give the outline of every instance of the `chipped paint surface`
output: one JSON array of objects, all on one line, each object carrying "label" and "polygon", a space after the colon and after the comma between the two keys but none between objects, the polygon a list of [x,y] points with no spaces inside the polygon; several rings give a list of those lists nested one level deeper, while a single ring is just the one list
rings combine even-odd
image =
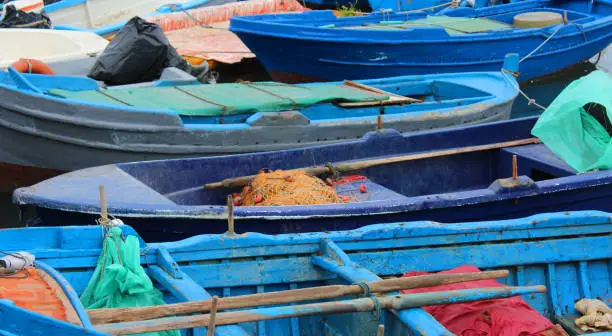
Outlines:
[{"label": "chipped paint surface", "polygon": [[[464,299],[484,299],[499,295],[522,294],[529,304],[549,318],[559,317],[556,322],[570,321],[575,300],[586,295],[610,300],[610,278],[608,268],[611,262],[612,214],[594,211],[550,213],[512,220],[449,224],[427,221],[372,225],[349,231],[270,235],[255,233],[244,234],[200,235],[182,241],[148,244],[142,243],[141,262],[168,302],[209,299],[213,295],[225,297],[332,284],[352,284],[362,281],[372,281],[410,271],[434,272],[466,264],[474,265],[482,269],[508,269],[511,275],[502,281],[509,286],[546,285],[548,293],[540,294],[542,287],[522,289],[517,293],[513,287],[474,290],[458,293],[452,299],[445,295],[427,293],[417,297],[424,304],[457,302]],[[0,230],[0,249],[5,251],[26,250],[35,254],[37,259],[52,266],[65,276],[77,293],[85,288],[101,248],[101,232],[98,226],[55,227]],[[321,308],[348,307],[363,311],[370,311],[374,304],[371,298],[365,298],[343,297],[327,306],[319,302],[302,302],[295,306],[260,307],[249,310],[246,316],[250,321],[261,318],[267,319],[264,330],[256,321],[238,325],[218,326],[218,334],[235,336],[266,335],[274,336],[298,334],[322,336],[321,317],[317,317]],[[397,310],[384,313],[384,323],[387,331],[399,335],[452,335],[421,308],[399,309],[413,306],[415,297],[396,297],[396,292],[379,298]],[[370,313],[326,314],[323,318],[341,334],[372,335],[379,323]],[[176,265],[175,270],[182,275],[178,278],[165,271],[164,264]],[[307,318],[283,318],[299,310],[312,317]],[[12,325],[1,320],[0,331]],[[131,228],[123,225],[124,234],[134,233]],[[54,329],[63,326],[55,322]],[[37,333],[22,333],[27,336]]]}]

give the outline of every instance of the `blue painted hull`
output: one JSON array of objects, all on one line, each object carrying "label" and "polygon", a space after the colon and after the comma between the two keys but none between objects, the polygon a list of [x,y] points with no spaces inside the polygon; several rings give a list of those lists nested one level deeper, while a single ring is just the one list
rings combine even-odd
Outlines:
[{"label": "blue painted hull", "polygon": [[[608,213],[590,211],[544,214],[515,220],[441,225],[427,221],[367,226],[353,231],[270,236],[254,233],[246,235],[200,235],[182,241],[147,244],[141,240],[141,264],[169,303],[209,299],[214,295],[225,297],[337,284],[346,285],[398,276],[411,271],[436,272],[464,265],[473,265],[482,270],[508,270],[510,276],[497,280],[508,286],[545,285],[548,292],[522,296],[527,303],[545,317],[562,326],[572,335],[578,331],[573,320],[580,315],[574,308],[575,301],[584,298],[598,298],[605,302],[612,300],[611,274],[612,260],[612,216]],[[451,332],[420,308],[384,311],[382,320],[375,319],[370,313],[357,313],[276,319],[216,327],[217,335],[258,336],[302,335],[323,336],[333,330],[335,335],[373,335],[379,323],[384,324],[387,335],[405,335],[452,336]],[[9,252],[28,251],[36,256],[36,260],[52,267],[70,284],[76,294],[81,294],[87,285],[101,250],[101,226],[8,229],[0,231],[0,250]],[[86,317],[84,323],[87,329],[79,329],[48,319],[0,303],[0,319],[17,323],[1,323],[0,330],[10,330],[16,325],[29,324],[19,332],[22,336],[38,335],[44,331],[65,329],[65,335],[94,335]],[[278,316],[282,310],[278,306],[265,308],[266,315]],[[129,226],[122,226],[123,235],[138,235]],[[205,328],[189,331],[205,334]],[[358,296],[349,295],[342,299],[353,299]]]},{"label": "blue painted hull", "polygon": [[[232,19],[230,28],[257,56],[275,80],[291,82],[302,80],[310,81],[375,78],[397,75],[416,75],[470,71],[495,71],[501,69],[504,55],[509,52],[518,53],[522,58],[536,51],[521,63],[519,80],[524,81],[555,72],[587,59],[599,52],[612,42],[612,4],[605,1],[597,2],[592,13],[587,14],[587,1],[543,1],[532,0],[478,9],[464,8],[451,9],[440,12],[448,16],[469,17],[483,17],[510,23],[515,14],[549,7],[558,12],[570,12],[575,24],[534,29],[515,29],[450,36],[441,28],[423,28],[384,30],[343,29],[342,26],[356,26],[386,20],[390,21],[418,19],[424,17],[424,13],[402,14],[374,14],[365,17],[337,19],[329,12],[314,11],[297,15],[281,16],[266,15]],[[538,48],[548,37],[552,37],[542,47]],[[334,29],[325,27],[334,24]]]},{"label": "blue painted hull", "polygon": [[[361,181],[338,188],[339,194],[354,197],[359,201],[353,203],[309,206],[259,207],[235,207],[236,232],[283,233],[346,230],[369,224],[422,219],[450,222],[515,218],[550,211],[591,210],[612,211],[612,170],[579,175],[541,144],[537,144],[412,161],[364,169],[356,172],[369,178],[365,183],[369,191],[363,195],[357,191]],[[225,198],[233,189],[203,190],[202,185],[227,178],[252,174],[264,167],[274,169],[289,169],[336,162],[428,152],[531,138],[530,131],[536,121],[535,117],[440,131],[425,132],[402,136],[392,131],[368,134],[364,139],[333,145],[247,155],[131,163],[91,168],[59,176],[30,187],[16,190],[12,200],[22,208],[34,207],[37,213],[35,217],[25,220],[28,225],[86,225],[92,223],[99,212],[98,185],[103,184],[109,194],[109,212],[134,226],[146,240],[157,241],[182,238],[201,233],[221,233],[227,230]],[[499,188],[499,180],[512,176],[512,155],[517,155],[520,180],[528,187]]]}]

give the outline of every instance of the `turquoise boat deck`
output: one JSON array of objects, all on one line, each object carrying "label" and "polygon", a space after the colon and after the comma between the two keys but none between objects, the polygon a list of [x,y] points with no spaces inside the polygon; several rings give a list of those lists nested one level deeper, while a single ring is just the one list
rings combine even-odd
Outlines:
[{"label": "turquoise boat deck", "polygon": [[167,86],[135,88],[73,91],[57,89],[49,90],[50,94],[61,97],[85,102],[144,108],[169,109],[183,116],[211,117],[261,112],[272,112],[298,109],[325,102],[374,102],[387,100],[390,96],[366,91],[340,84],[294,85],[279,83],[231,83],[227,84]]},{"label": "turquoise boat deck", "polygon": [[[194,80],[160,80],[155,82],[106,88],[89,78],[62,76],[26,75],[11,71],[0,73],[0,82],[26,91],[41,94],[50,99],[56,99],[87,108],[101,107],[130,112],[173,115],[178,117],[185,128],[198,130],[212,128],[240,129],[260,124],[263,112],[290,112],[298,122],[303,124],[332,123],[338,120],[349,122],[376,118],[379,114],[408,118],[427,113],[447,113],[460,108],[483,103],[493,103],[512,94],[516,91],[501,74],[487,73],[465,73],[450,77],[443,75],[397,77],[364,81],[357,84],[366,86],[360,87],[341,82],[300,84],[296,85],[272,82],[250,83],[201,84]],[[405,98],[412,98],[412,102],[400,101]]]}]

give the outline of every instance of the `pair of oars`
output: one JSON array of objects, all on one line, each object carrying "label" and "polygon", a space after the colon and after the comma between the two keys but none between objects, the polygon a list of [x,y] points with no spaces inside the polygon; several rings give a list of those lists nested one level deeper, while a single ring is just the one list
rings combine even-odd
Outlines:
[{"label": "pair of oars", "polygon": [[[327,299],[363,293],[363,285],[335,285],[248,295],[210,300],[146,307],[132,308],[99,309],[87,311],[96,329],[102,332],[119,335],[208,326],[222,325],[293,317],[367,311],[378,309],[402,309],[430,305],[454,303],[497,298],[545,291],[544,286],[524,287],[503,287],[427,293],[379,297],[375,300],[368,298],[307,304],[301,305],[253,309],[216,314],[216,310],[224,310],[282,304],[288,304],[304,301]],[[382,293],[400,290],[435,286],[460,282],[506,277],[509,271],[502,270],[486,272],[451,274],[440,274],[382,280],[365,283],[372,293]],[[209,312],[211,314],[173,317],[169,316]]]}]

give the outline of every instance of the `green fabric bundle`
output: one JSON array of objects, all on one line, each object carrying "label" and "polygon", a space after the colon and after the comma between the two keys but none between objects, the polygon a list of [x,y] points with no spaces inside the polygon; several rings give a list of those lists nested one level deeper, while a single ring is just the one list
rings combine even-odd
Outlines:
[{"label": "green fabric bundle", "polygon": [[532,134],[541,139],[548,148],[564,160],[569,165],[578,171],[583,172],[598,169],[612,169],[612,145],[610,135],[604,126],[589,112],[598,109],[594,104],[598,104],[605,109],[604,122],[607,126],[612,126],[612,75],[606,72],[597,70],[573,82],[555,99],[541,116],[532,130]]},{"label": "green fabric bundle", "polygon": [[[81,298],[82,303],[86,309],[135,307],[142,306],[151,306],[165,304],[161,292],[154,287],[152,282],[140,264],[139,238],[130,235],[123,241],[121,228],[111,227],[108,234],[104,239],[102,252],[99,257],[96,268]],[[180,331],[174,330],[143,334],[141,335],[180,336]]]}]

